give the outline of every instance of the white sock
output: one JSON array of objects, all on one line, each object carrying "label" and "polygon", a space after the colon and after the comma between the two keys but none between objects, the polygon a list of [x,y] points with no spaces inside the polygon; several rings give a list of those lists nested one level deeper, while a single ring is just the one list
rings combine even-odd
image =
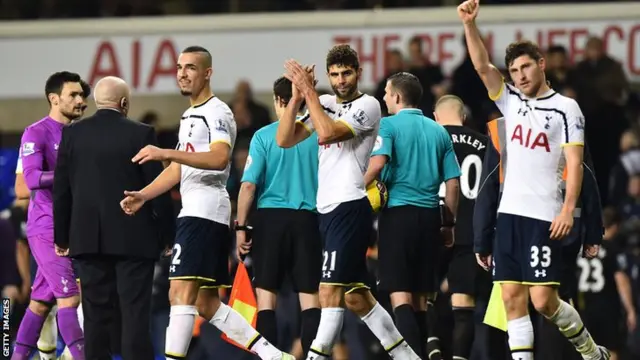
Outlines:
[{"label": "white sock", "polygon": [[79,323],[81,329],[84,333],[84,317],[83,312],[82,305],[81,302],[77,308],[77,311]]},{"label": "white sock", "polygon": [[578,312],[569,304],[561,300],[560,301],[560,306],[554,315],[548,319],[558,326],[560,331],[574,346],[578,352],[582,355],[584,359],[592,360],[596,360],[600,359],[600,353],[593,339],[587,330],[582,321]]},{"label": "white sock", "polygon": [[512,355],[512,359],[517,360],[533,360],[533,355],[534,337],[533,326],[531,321],[529,315],[516,319],[507,321],[508,342]]},{"label": "white sock", "polygon": [[228,337],[239,344],[243,345],[248,349],[256,353],[261,359],[265,360],[280,359],[282,356],[282,352],[264,338],[236,311],[222,302],[219,308],[210,321],[211,324],[215,326]]},{"label": "white sock", "polygon": [[49,313],[45,321],[41,330],[37,345],[41,360],[56,360],[57,356],[56,352],[57,348],[57,337],[58,331],[56,318],[57,310],[57,306],[54,306]]},{"label": "white sock", "polygon": [[366,315],[362,319],[372,332],[378,339],[386,351],[390,354],[393,359],[406,360],[412,360],[419,359],[418,356],[404,340],[402,336],[397,329],[392,318],[386,310],[378,303],[376,303],[372,310]]},{"label": "white sock", "polygon": [[182,358],[186,357],[192,336],[195,320],[195,318],[198,314],[196,307],[191,305],[176,305],[170,307],[170,315],[169,324],[166,330],[165,351],[165,355],[169,358]]},{"label": "white sock", "polygon": [[330,358],[335,341],[340,333],[343,325],[344,312],[344,308],[323,308],[321,311],[321,317],[316,336],[311,345],[311,347],[305,359],[308,360],[325,360]]}]

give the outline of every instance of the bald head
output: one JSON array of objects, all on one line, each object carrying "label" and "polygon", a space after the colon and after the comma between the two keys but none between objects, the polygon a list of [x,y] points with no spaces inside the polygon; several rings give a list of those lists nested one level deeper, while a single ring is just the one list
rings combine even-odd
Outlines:
[{"label": "bald head", "polygon": [[443,125],[462,125],[465,117],[464,102],[458,97],[453,95],[445,95],[438,100],[435,107],[435,115],[438,122]]},{"label": "bald head", "polygon": [[130,93],[129,85],[122,79],[117,77],[109,76],[98,81],[94,89],[94,97],[97,108],[113,108],[125,112],[128,110]]}]

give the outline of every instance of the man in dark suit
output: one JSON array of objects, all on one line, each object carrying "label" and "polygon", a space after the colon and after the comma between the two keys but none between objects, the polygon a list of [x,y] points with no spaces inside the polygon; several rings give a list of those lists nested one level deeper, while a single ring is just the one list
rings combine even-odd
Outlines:
[{"label": "man in dark suit", "polygon": [[[150,162],[140,165],[130,161],[145,145],[155,145],[155,132],[151,127],[129,120],[126,116],[129,106],[129,88],[122,79],[107,76],[96,84],[94,94],[97,110],[96,114],[64,128],[54,179],[54,227],[56,251],[60,256],[71,256],[76,260],[78,273],[82,286],[82,304],[84,311],[85,351],[86,359],[99,360],[111,359],[109,348],[109,325],[120,315],[122,319],[121,352],[125,360],[150,360],[154,358],[149,328],[154,264],[163,249],[171,249],[173,242],[174,224],[172,204],[168,193],[155,199],[133,216],[124,215],[119,205],[125,189],[144,187],[153,181],[163,170],[160,162]],[[121,314],[117,313],[115,305],[119,302]]]}]

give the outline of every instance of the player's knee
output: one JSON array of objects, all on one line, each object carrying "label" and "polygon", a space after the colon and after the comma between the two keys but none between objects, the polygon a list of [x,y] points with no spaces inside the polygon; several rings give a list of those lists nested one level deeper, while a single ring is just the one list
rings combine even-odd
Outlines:
[{"label": "player's knee", "polygon": [[451,298],[451,303],[453,308],[470,308],[475,307],[475,301],[473,296],[466,294],[453,294]]},{"label": "player's knee", "polygon": [[260,288],[256,288],[256,295],[257,301],[258,311],[265,310],[274,310],[276,306],[277,294],[269,290],[264,289]]},{"label": "player's knee", "polygon": [[199,284],[195,281],[172,280],[170,284],[169,296],[170,304],[173,305],[195,305],[198,294]]},{"label": "player's knee", "polygon": [[345,304],[348,309],[356,314],[361,317],[362,317],[368,314],[376,303],[375,301],[367,289],[357,289],[345,294]]},{"label": "player's knee", "polygon": [[402,305],[409,305],[413,307],[413,301],[412,294],[407,292],[394,292],[390,294],[390,299],[392,307],[395,308]]},{"label": "player's knee", "polygon": [[510,313],[527,311],[528,297],[527,291],[525,286],[518,284],[502,284],[502,299],[504,303],[506,312]]},{"label": "player's knee", "polygon": [[323,308],[336,307],[340,307],[343,295],[344,290],[341,288],[336,286],[320,285],[319,292],[319,297],[320,303]]},{"label": "player's knee", "polygon": [[58,308],[77,308],[80,304],[80,299],[79,295],[74,296],[65,298],[58,298],[57,301]]},{"label": "player's knee", "polygon": [[31,300],[29,304],[29,310],[35,314],[39,315],[40,316],[47,316],[50,310],[51,310],[52,304],[47,304],[40,302],[32,300]]},{"label": "player's knee", "polygon": [[198,293],[197,298],[195,304],[197,309],[200,316],[204,318],[208,321],[213,317],[218,310],[220,306],[221,302],[220,298],[218,294],[218,289],[217,288],[213,289],[201,289]]},{"label": "player's knee", "polygon": [[548,287],[532,287],[530,290],[530,295],[532,303],[536,311],[550,318],[556,311],[559,305],[559,301],[558,296],[554,288]]},{"label": "player's knee", "polygon": [[299,296],[300,306],[302,311],[308,310],[309,309],[318,308],[322,307],[320,305],[319,295],[316,291],[316,293],[310,293],[312,294],[304,293],[300,293]]}]

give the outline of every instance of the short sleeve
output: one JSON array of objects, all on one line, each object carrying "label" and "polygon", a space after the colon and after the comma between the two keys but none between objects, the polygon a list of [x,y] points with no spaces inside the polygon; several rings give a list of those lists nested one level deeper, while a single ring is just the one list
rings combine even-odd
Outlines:
[{"label": "short sleeve", "polygon": [[232,115],[226,114],[220,114],[214,118],[213,125],[212,123],[210,127],[211,139],[210,144],[221,142],[225,143],[232,147],[231,132],[231,122],[234,121]]},{"label": "short sleeve", "polygon": [[304,127],[309,133],[313,133],[315,131],[313,125],[313,123],[311,119],[309,111],[307,110],[305,114],[302,116],[298,116],[296,119],[296,123],[297,123]]},{"label": "short sleeve", "polygon": [[494,102],[502,114],[503,116],[507,116],[509,109],[511,105],[517,98],[518,90],[512,86],[504,82],[504,78],[503,80],[502,86],[497,94],[488,94],[490,99]]},{"label": "short sleeve", "polygon": [[266,151],[260,138],[259,134],[255,134],[251,140],[248,154],[241,182],[248,182],[253,184],[257,184],[261,183],[266,165]]},{"label": "short sleeve", "polygon": [[391,159],[393,146],[393,130],[390,122],[388,118],[383,118],[381,121],[379,133],[376,139],[371,156],[384,155]]},{"label": "short sleeve", "polygon": [[576,101],[571,100],[570,104],[567,109],[564,123],[563,146],[584,146],[584,139],[585,119],[581,110]]},{"label": "short sleeve", "polygon": [[373,131],[380,122],[381,114],[381,110],[379,102],[374,97],[367,97],[359,101],[358,100],[354,101],[350,107],[336,120],[342,122],[349,127],[352,132],[356,136]]},{"label": "short sleeve", "polygon": [[619,271],[626,272],[628,268],[628,263],[626,255],[627,254],[620,252],[615,253],[616,271]]},{"label": "short sleeve", "polygon": [[459,164],[456,156],[451,138],[445,129],[443,128],[444,135],[442,138],[444,148],[444,152],[442,162],[443,175],[444,181],[459,177],[461,176],[461,172]]},{"label": "short sleeve", "polygon": [[15,174],[22,174],[23,172],[22,160],[21,157],[18,157],[16,168]]}]

